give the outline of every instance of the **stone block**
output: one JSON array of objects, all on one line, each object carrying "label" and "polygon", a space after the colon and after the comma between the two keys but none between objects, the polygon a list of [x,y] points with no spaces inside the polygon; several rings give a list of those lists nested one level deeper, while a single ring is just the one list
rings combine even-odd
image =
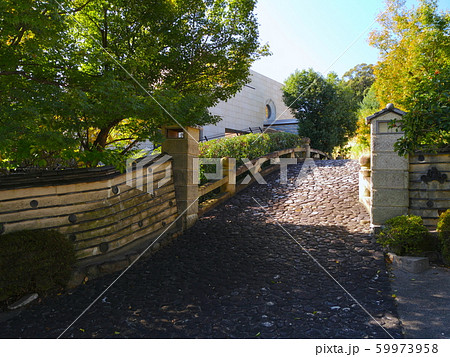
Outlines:
[{"label": "stone block", "polygon": [[403,170],[408,171],[409,167],[409,162],[407,158],[398,156],[395,152],[389,153],[380,153],[372,152],[372,163],[371,167],[373,172],[377,170]]},{"label": "stone block", "polygon": [[372,206],[371,224],[374,226],[383,224],[389,219],[397,216],[404,215],[408,214],[408,208],[406,207],[394,207]]},{"label": "stone block", "polygon": [[391,134],[379,135],[379,134],[374,136],[372,140],[371,147],[372,152],[394,152],[394,145],[397,140],[403,136],[403,134]]},{"label": "stone block", "polygon": [[408,189],[409,180],[409,176],[407,171],[399,170],[375,170],[372,175],[372,185],[374,189],[385,188]]},{"label": "stone block", "polygon": [[387,254],[393,265],[393,267],[402,270],[406,272],[415,273],[421,273],[429,269],[429,257],[422,257],[402,256],[398,256],[392,253]]},{"label": "stone block", "polygon": [[404,189],[392,189],[386,188],[378,189],[372,188],[373,206],[396,207],[409,207],[409,194],[408,190]]},{"label": "stone block", "polygon": [[102,275],[112,273],[121,270],[125,269],[129,264],[128,259],[124,257],[125,258],[105,262],[98,267],[99,269],[99,273]]},{"label": "stone block", "polygon": [[86,275],[84,271],[82,270],[78,270],[78,269],[74,271],[73,271],[70,279],[66,286],[67,289],[72,289],[82,284],[84,281],[86,277]]}]

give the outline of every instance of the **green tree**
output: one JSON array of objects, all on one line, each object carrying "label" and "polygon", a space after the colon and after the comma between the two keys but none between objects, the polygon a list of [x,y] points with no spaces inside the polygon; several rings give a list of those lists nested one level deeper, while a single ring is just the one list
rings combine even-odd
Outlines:
[{"label": "green tree", "polygon": [[299,121],[299,135],[310,138],[313,147],[327,153],[331,154],[336,147],[343,147],[354,133],[356,129],[357,115],[356,117],[357,105],[352,92],[335,74],[329,74],[326,79],[320,74],[311,69],[307,70],[297,71],[286,80],[283,89],[283,99],[286,105],[290,107],[293,114]]},{"label": "green tree", "polygon": [[362,149],[370,149],[370,126],[366,122],[366,118],[376,112],[380,109],[380,105],[376,97],[375,90],[373,86],[367,92],[362,101],[359,105],[358,114],[358,118],[356,134],[357,138],[356,142],[360,145]]},{"label": "green tree", "polygon": [[147,139],[159,141],[159,127],[176,121],[183,125],[203,125],[216,122],[219,118],[209,114],[207,108],[234,95],[248,80],[250,66],[258,57],[267,53],[267,47],[259,45],[257,22],[254,14],[255,0],[114,0],[66,0],[45,2],[30,0],[5,0],[0,5],[0,103],[0,157],[3,166],[16,166],[23,163],[49,165],[49,159],[56,157],[66,164],[69,160],[93,167],[100,161],[117,165],[124,162],[123,156],[131,152],[136,143]]},{"label": "green tree", "polygon": [[375,80],[375,76],[373,70],[373,65],[369,64],[363,63],[357,65],[345,73],[342,78],[345,84],[351,88],[355,95],[357,101],[362,102],[365,96],[371,87]]},{"label": "green tree", "polygon": [[387,4],[390,10],[384,12],[379,19],[381,30],[372,32],[370,39],[372,45],[380,50],[381,59],[375,68],[376,81],[375,86],[377,96],[382,107],[390,102],[407,112],[399,126],[406,134],[396,144],[396,148],[401,155],[420,149],[427,150],[436,150],[443,147],[448,147],[450,136],[450,12],[438,12],[437,0],[420,0],[419,6],[410,10],[405,8],[404,1],[396,0],[389,0]]}]

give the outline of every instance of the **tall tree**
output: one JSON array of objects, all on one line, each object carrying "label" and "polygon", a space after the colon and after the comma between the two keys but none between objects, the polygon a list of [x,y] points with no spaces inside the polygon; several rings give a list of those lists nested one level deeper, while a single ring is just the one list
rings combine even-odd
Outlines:
[{"label": "tall tree", "polygon": [[364,63],[357,65],[345,73],[342,78],[345,84],[351,88],[355,95],[357,101],[362,102],[365,96],[371,87],[375,80],[375,76],[373,70],[373,65]]},{"label": "tall tree", "polygon": [[366,122],[366,118],[379,110],[380,106],[376,96],[374,87],[372,86],[369,90],[364,97],[362,101],[359,105],[358,114],[358,118],[356,134],[356,143],[359,144],[362,149],[370,149],[370,126]]},{"label": "tall tree", "polygon": [[286,80],[283,89],[283,99],[286,105],[290,107],[293,114],[298,120],[299,124],[298,128],[299,135],[309,137],[314,147],[327,153],[331,154],[334,148],[344,146],[348,140],[355,132],[357,119],[356,113],[357,109],[357,103],[354,98],[352,91],[346,86],[342,82],[335,74],[329,74],[326,79],[320,74],[311,69],[307,70],[297,71]]},{"label": "tall tree", "polygon": [[248,80],[250,66],[258,57],[267,53],[266,47],[259,44],[257,22],[254,14],[255,0],[86,0],[62,1],[6,0],[0,6],[0,103],[0,157],[4,165],[19,164],[27,161],[34,165],[39,160],[57,156],[64,161],[71,159],[93,167],[100,161],[117,164],[124,161],[123,155],[129,153],[137,142],[147,139],[157,140],[161,125],[177,122],[183,125],[203,125],[216,122],[219,118],[209,115],[207,108],[234,95]]},{"label": "tall tree", "polygon": [[387,4],[389,11],[385,11],[379,18],[381,30],[372,32],[370,38],[371,44],[380,50],[380,60],[375,69],[376,80],[375,85],[377,96],[383,106],[390,102],[407,112],[399,126],[406,134],[396,144],[396,148],[402,155],[419,149],[430,150],[435,150],[441,147],[448,147],[450,139],[450,11],[439,12],[436,0],[420,0],[418,8],[405,9],[404,1],[396,0],[388,0]]}]

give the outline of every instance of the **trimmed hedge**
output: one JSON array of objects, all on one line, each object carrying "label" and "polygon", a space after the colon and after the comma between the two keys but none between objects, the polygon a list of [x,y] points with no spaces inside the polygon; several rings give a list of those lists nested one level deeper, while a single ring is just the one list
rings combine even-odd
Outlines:
[{"label": "trimmed hedge", "polygon": [[422,253],[433,249],[433,241],[427,229],[423,224],[423,221],[421,217],[412,215],[403,215],[387,220],[383,229],[378,235],[378,242],[397,255],[409,255],[416,256]]},{"label": "trimmed hedge", "polygon": [[21,231],[5,234],[0,236],[0,302],[3,302],[12,297],[19,297],[25,294],[36,292],[41,293],[56,289],[65,287],[71,276],[72,270],[72,266],[75,262],[75,256],[73,244],[62,234],[56,231],[30,230],[28,231]]},{"label": "trimmed hedge", "polygon": [[199,147],[200,153],[200,157],[207,158],[217,158],[228,157],[235,158],[239,163],[239,159],[246,158],[252,160],[275,151],[291,148],[299,147],[305,144],[305,139],[295,134],[282,132],[276,133],[250,134],[218,139],[200,143]]},{"label": "trimmed hedge", "polygon": [[450,208],[440,215],[438,222],[437,229],[439,233],[439,238],[441,251],[443,259],[445,264],[450,264]]},{"label": "trimmed hedge", "polygon": [[[237,167],[243,165],[242,159],[245,158],[252,160],[268,154],[275,151],[291,148],[299,147],[305,144],[306,139],[295,134],[283,132],[275,133],[253,134],[247,134],[238,136],[222,138],[200,143],[199,148],[200,153],[198,157],[205,158],[221,158],[226,157],[235,158]],[[210,173],[215,172],[216,168],[214,165],[200,165],[200,184],[207,182],[204,173]],[[269,163],[264,163],[263,167],[269,165]]]}]

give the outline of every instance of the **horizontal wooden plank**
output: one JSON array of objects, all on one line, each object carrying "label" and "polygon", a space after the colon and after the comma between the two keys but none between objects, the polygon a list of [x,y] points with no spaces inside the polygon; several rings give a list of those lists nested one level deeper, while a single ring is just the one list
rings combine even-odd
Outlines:
[{"label": "horizontal wooden plank", "polygon": [[411,199],[443,199],[450,200],[450,190],[435,191],[429,190],[422,190],[418,191],[410,190],[409,195]]},{"label": "horizontal wooden plank", "polygon": [[[438,209],[444,209],[450,208],[450,200],[429,199],[421,200],[423,199],[410,199],[410,203],[409,208],[412,209],[431,209],[429,208]],[[433,206],[429,207],[427,203],[432,202]]]},{"label": "horizontal wooden plank", "polygon": [[[420,164],[423,163],[435,163],[444,162],[450,163],[450,153],[443,153],[439,154],[420,154],[410,155],[410,163]],[[419,155],[423,155],[423,160],[419,160]]]},{"label": "horizontal wooden plank", "polygon": [[104,256],[106,260],[108,256],[114,255],[115,252],[119,251],[121,252],[126,251],[127,247],[134,247],[136,243],[144,241],[149,245],[162,234],[167,230],[167,232],[173,230],[173,224],[170,228],[170,224],[175,221],[178,215],[171,215],[173,216],[166,218],[169,223],[164,226],[163,227],[162,222],[158,222],[151,227],[146,227],[147,234],[143,234],[140,232],[135,232],[132,237],[125,242],[121,241],[111,243],[110,248],[106,254],[101,253],[98,245],[87,248],[76,253],[78,264],[87,264],[91,259],[95,259],[100,256]]},{"label": "horizontal wooden plank", "polygon": [[415,165],[410,164],[409,167],[409,172],[415,174],[420,174],[418,173],[427,174],[428,171],[434,167],[440,172],[442,172],[446,173],[450,172],[450,163],[448,164],[413,164]]},{"label": "horizontal wooden plank", "polygon": [[220,187],[228,182],[229,178],[228,175],[220,180],[209,182],[206,184],[200,187],[199,188],[199,197],[200,197],[214,190],[219,187]]},{"label": "horizontal wooden plank", "polygon": [[[115,230],[98,230],[90,232],[93,236],[89,237],[84,236],[82,240],[77,238],[75,242],[75,247],[77,251],[92,247],[104,242],[110,242],[125,238],[127,236],[135,232],[144,232],[141,234],[147,234],[152,227],[159,222],[167,222],[168,217],[171,217],[177,214],[177,208],[164,205],[164,209],[155,212],[151,216],[150,214],[146,217],[140,216],[136,216],[124,219],[117,222]],[[142,221],[142,226],[141,228],[137,222]]]},{"label": "horizontal wooden plank", "polygon": [[[84,223],[81,218],[77,216],[77,223],[71,224],[68,220],[67,216],[44,218],[28,220],[12,223],[5,223],[4,226],[6,233],[19,230],[40,229],[52,229],[57,228],[72,227],[73,231],[80,231],[92,229],[93,222],[103,219],[113,225],[114,221],[114,216],[117,212],[105,212],[99,213],[99,212],[91,214],[84,212]],[[149,207],[157,206],[164,197],[163,196],[148,200],[152,202]],[[125,213],[134,210],[139,209],[139,205],[138,207],[133,207],[123,210]],[[172,189],[173,201],[175,198],[175,194],[172,187],[168,187],[165,189]]]},{"label": "horizontal wooden plank", "polygon": [[[175,198],[175,193],[172,191],[166,195],[152,200],[142,201],[128,207],[124,207],[119,210],[105,213],[111,213],[97,217],[97,212],[90,213],[86,213],[80,217],[80,221],[72,225],[67,225],[60,228],[68,234],[74,234],[79,235],[86,232],[88,236],[92,236],[91,230],[92,231],[109,227],[113,229],[121,220],[136,216],[137,221],[162,210],[172,203],[171,207],[176,207]],[[115,229],[120,229],[116,227]]]},{"label": "horizontal wooden plank", "polygon": [[[127,174],[121,174],[111,179],[101,179],[97,181],[71,184],[48,186],[9,189],[0,191],[0,201],[4,202],[22,199],[36,199],[47,196],[67,195],[79,193],[86,193],[104,190],[110,190],[114,186],[120,186],[127,185],[128,180],[132,187],[135,187],[137,178],[142,178],[144,184],[151,175],[147,172],[141,170],[136,178],[136,174],[130,175],[127,181]],[[163,165],[153,174],[154,176],[153,181],[158,181],[164,177],[166,168],[171,168],[171,162],[168,162]]]},{"label": "horizontal wooden plank", "polygon": [[[139,198],[139,200],[149,200],[153,198],[149,194],[135,189],[129,189],[129,190],[106,199],[85,203],[81,202],[74,204],[62,205],[64,204],[48,207],[39,207],[35,209],[29,209],[17,212],[9,213],[0,213],[0,222],[9,223],[17,222],[48,217],[56,217],[67,216],[71,214],[81,215],[86,212],[90,212],[97,211],[114,209],[114,206],[121,204],[122,206],[132,199]],[[161,188],[157,191],[161,194],[165,191],[170,190],[170,186],[166,186],[169,188]],[[98,214],[101,215],[100,211]]]},{"label": "horizontal wooden plank", "polygon": [[439,209],[410,209],[409,212],[410,215],[417,215],[422,217],[435,218],[437,219],[439,217],[438,210]]}]

